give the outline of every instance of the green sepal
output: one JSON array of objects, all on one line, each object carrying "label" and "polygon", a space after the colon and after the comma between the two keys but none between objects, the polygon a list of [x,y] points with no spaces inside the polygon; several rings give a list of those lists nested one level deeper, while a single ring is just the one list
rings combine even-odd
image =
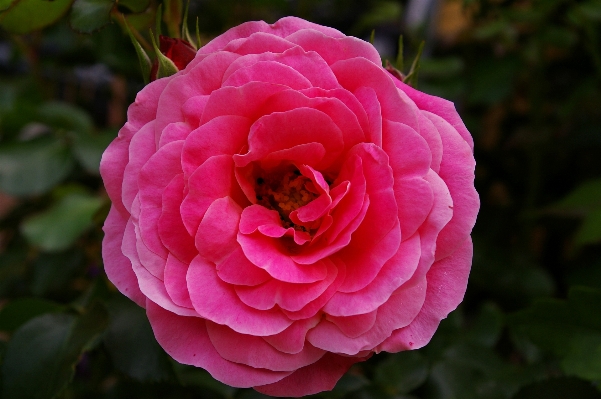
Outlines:
[{"label": "green sepal", "polygon": [[149,83],[150,78],[151,64],[150,58],[146,52],[132,33],[127,22],[123,16],[124,20],[126,29],[132,43],[135,49],[137,55],[144,81],[145,85]]},{"label": "green sepal", "polygon": [[152,44],[154,48],[158,63],[157,79],[159,78],[171,76],[178,72],[179,70],[175,64],[159,50],[155,37],[151,31]]},{"label": "green sepal", "polygon": [[398,52],[396,60],[396,68],[401,71],[404,69],[403,46],[403,35],[399,35],[398,46]]},{"label": "green sepal", "polygon": [[420,61],[423,50],[425,45],[425,41],[422,41],[419,46],[416,57],[415,57],[410,70],[403,80],[403,82],[415,88],[417,87],[418,75],[419,70],[420,66]]},{"label": "green sepal", "polygon": [[158,43],[159,40],[159,36],[162,35],[161,25],[162,21],[162,4],[159,4],[156,10],[155,23],[155,36],[153,36]]},{"label": "green sepal", "polygon": [[374,44],[375,36],[375,29],[372,29],[371,33],[370,34],[370,38],[369,43],[373,45]]},{"label": "green sepal", "polygon": [[197,16],[196,21],[196,39],[198,48],[199,50],[202,46],[202,43],[200,35],[199,23],[199,19]]},{"label": "green sepal", "polygon": [[173,38],[180,38],[180,31],[179,27],[182,22],[182,0],[164,0],[165,6],[163,16],[163,20],[166,24],[169,36]]},{"label": "green sepal", "polygon": [[198,50],[197,43],[192,38],[189,31],[188,26],[188,15],[189,5],[190,1],[188,0],[185,7],[184,14],[182,22],[181,37],[188,42],[191,46],[195,48],[195,50]]}]

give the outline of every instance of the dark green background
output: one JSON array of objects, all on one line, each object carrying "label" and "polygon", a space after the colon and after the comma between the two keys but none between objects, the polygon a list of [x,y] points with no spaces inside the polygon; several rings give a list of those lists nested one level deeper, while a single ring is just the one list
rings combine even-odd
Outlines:
[{"label": "dark green background", "polygon": [[[427,41],[420,65],[418,89],[453,100],[475,140],[476,184],[482,203],[474,233],[474,263],[464,303],[444,321],[430,344],[421,350],[396,354],[381,354],[353,367],[332,392],[318,395],[323,398],[526,399],[601,398],[601,124],[601,0],[561,0],[497,1],[489,0],[442,1],[423,26],[408,28],[406,1],[312,0],[191,0],[190,31],[197,16],[204,42],[231,27],[253,18],[273,22],[284,15],[296,15],[367,40],[375,28],[375,42],[384,57],[394,62],[399,34],[404,34],[405,73],[422,39]],[[103,221],[110,207],[98,173],[99,157],[125,120],[125,110],[143,84],[134,49],[115,17],[122,13],[145,35],[154,22],[157,0],[20,0],[0,0],[0,325],[1,393],[3,399],[36,398],[262,398],[256,391],[233,389],[215,381],[205,371],[173,363],[156,343],[143,310],[120,295],[104,276],[100,253]],[[172,16],[161,25],[165,34],[178,20],[178,9],[171,4]]]}]

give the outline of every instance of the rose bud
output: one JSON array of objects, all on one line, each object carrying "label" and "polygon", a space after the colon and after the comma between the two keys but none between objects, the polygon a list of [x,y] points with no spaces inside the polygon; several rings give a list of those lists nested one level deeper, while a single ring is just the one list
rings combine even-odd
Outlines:
[{"label": "rose bud", "polygon": [[[186,40],[168,37],[167,36],[159,35],[159,51],[174,63],[178,70],[184,69],[192,59],[194,59],[196,52],[195,48]],[[150,80],[152,81],[156,80],[159,67],[158,59],[155,59],[152,64],[150,75]]]},{"label": "rose bud", "polygon": [[[183,70],[144,86],[128,110],[128,120],[102,157],[101,172],[112,206],[104,226],[103,255],[106,274],[120,291],[145,309],[158,343],[178,362],[204,368],[217,380],[236,387],[250,387],[271,396],[301,396],[331,389],[351,365],[382,351],[396,352],[421,348],[429,342],[440,323],[463,299],[472,262],[471,233],[480,204],[474,185],[473,140],[451,102],[412,89],[383,68],[377,50],[367,42],[298,18],[286,17],[273,24],[252,21],[233,28],[203,46]],[[183,48],[172,46],[172,56]]]}]

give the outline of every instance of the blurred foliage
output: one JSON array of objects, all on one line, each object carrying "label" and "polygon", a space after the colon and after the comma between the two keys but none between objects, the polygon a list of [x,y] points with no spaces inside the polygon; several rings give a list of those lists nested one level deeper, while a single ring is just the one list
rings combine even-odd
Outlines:
[{"label": "blurred foliage", "polygon": [[[421,350],[392,354],[381,354],[353,367],[332,391],[315,396],[320,398],[471,399],[601,398],[601,161],[601,1],[593,0],[441,0],[420,18],[410,11],[420,1],[332,0],[191,0],[189,32],[193,32],[198,18],[202,42],[245,20],[260,19],[272,22],[285,15],[296,15],[367,40],[375,28],[374,43],[382,55],[401,70],[402,59],[413,60],[422,40],[427,40],[419,66],[419,89],[453,100],[474,137],[477,163],[476,182],[483,203],[473,235],[476,253],[465,302],[443,322],[431,343]],[[266,398],[252,390],[233,389],[212,379],[206,371],[176,363],[157,345],[143,310],[119,294],[103,275],[101,255],[102,224],[110,205],[98,174],[100,156],[125,120],[126,108],[144,82],[121,14],[142,47],[151,54],[149,27],[156,31],[157,0],[0,0],[0,320],[1,398],[7,398]],[[182,3],[172,0],[161,3],[166,12],[157,26],[177,37]],[[404,54],[396,54],[401,33]]]}]

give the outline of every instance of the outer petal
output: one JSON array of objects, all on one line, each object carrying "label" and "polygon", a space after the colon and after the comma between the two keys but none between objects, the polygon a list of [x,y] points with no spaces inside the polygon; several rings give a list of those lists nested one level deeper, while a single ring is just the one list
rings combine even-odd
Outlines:
[{"label": "outer petal", "polygon": [[320,360],[313,364],[297,370],[287,377],[276,383],[260,386],[255,386],[254,389],[262,393],[273,396],[286,397],[299,397],[333,389],[336,383],[349,368],[355,363],[363,361],[370,357],[348,357],[330,353],[326,353]]},{"label": "outer petal", "polygon": [[471,238],[468,238],[453,254],[436,262],[427,274],[428,286],[425,302],[420,312],[410,325],[395,331],[388,339],[378,346],[377,350],[392,352],[421,348],[429,342],[441,320],[447,317],[449,313],[455,309],[462,300],[466,291],[467,283],[472,261],[473,248]]},{"label": "outer petal", "polygon": [[215,349],[208,335],[205,324],[205,320],[197,317],[185,317],[176,315],[149,301],[147,301],[147,314],[157,340],[167,353],[180,363],[187,364],[206,369],[214,378],[224,383],[238,387],[249,387],[262,384],[275,382],[290,374],[290,372],[278,372],[246,366],[228,361],[222,358]]},{"label": "outer petal", "polygon": [[123,253],[121,249],[127,219],[125,219],[120,215],[115,206],[112,206],[103,227],[103,230],[105,234],[102,245],[102,254],[105,270],[110,281],[125,295],[141,306],[145,307],[146,298],[140,290],[137,278],[133,271],[131,262]]}]

